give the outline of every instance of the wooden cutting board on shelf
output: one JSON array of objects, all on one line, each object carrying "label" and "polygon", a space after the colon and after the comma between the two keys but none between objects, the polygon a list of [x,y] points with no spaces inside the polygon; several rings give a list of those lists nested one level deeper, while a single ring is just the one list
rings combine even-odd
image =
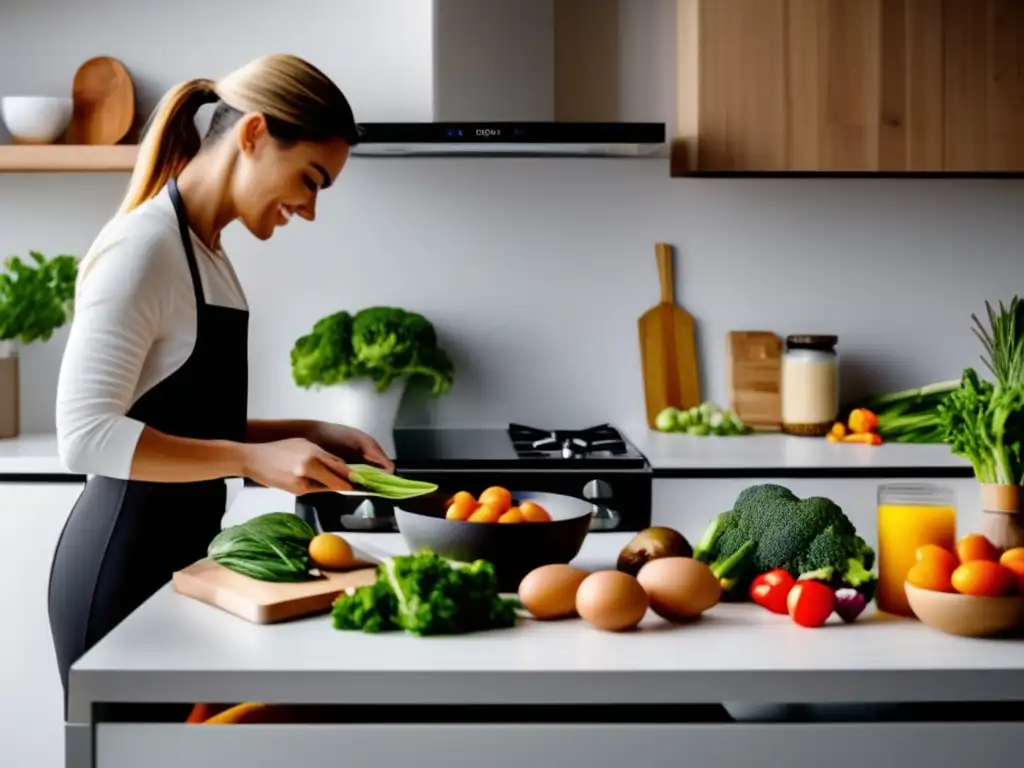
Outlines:
[{"label": "wooden cutting board on shelf", "polygon": [[173,589],[178,593],[204,602],[257,624],[269,624],[329,611],[334,600],[348,588],[373,584],[376,579],[376,563],[362,557],[351,570],[323,572],[323,578],[305,582],[287,583],[259,581],[235,572],[209,559],[204,559],[172,574]]},{"label": "wooden cutting board on shelf", "polygon": [[775,333],[760,331],[734,331],[727,334],[727,395],[730,409],[748,426],[765,431],[781,429],[781,365],[782,341]]},{"label": "wooden cutting board on shelf", "polygon": [[693,317],[675,302],[672,250],[668,244],[659,243],[655,246],[660,281],[661,301],[642,315],[638,322],[647,418],[650,427],[654,429],[656,416],[666,407],[689,408],[700,404],[701,400],[696,353]]}]

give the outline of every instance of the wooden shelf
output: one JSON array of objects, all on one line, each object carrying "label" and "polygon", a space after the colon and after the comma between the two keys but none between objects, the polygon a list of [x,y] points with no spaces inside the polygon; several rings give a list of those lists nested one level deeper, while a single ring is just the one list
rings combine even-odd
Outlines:
[{"label": "wooden shelf", "polygon": [[0,173],[27,172],[71,173],[76,172],[130,172],[133,168],[139,148],[135,145],[102,146],[98,145],[0,145]]}]

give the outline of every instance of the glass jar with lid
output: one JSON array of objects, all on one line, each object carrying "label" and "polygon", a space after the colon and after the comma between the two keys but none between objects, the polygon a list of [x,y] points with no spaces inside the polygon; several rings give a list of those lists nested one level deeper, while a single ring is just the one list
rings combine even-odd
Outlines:
[{"label": "glass jar with lid", "polygon": [[834,335],[791,335],[786,337],[786,348],[782,360],[780,385],[782,400],[781,415],[782,431],[791,434],[809,436],[825,436],[839,415],[839,386],[837,345],[838,337]]}]

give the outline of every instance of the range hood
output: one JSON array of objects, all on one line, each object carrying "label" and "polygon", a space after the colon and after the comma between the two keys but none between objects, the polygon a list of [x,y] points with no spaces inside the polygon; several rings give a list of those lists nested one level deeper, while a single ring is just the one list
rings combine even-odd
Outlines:
[{"label": "range hood", "polygon": [[636,92],[637,54],[643,54],[643,36],[623,33],[627,3],[635,10],[638,0],[432,0],[430,22],[422,33],[429,38],[431,66],[430,120],[422,122],[362,122],[362,140],[352,153],[365,156],[578,156],[639,157],[661,154],[666,148],[665,122],[644,121],[658,111],[637,105]]}]

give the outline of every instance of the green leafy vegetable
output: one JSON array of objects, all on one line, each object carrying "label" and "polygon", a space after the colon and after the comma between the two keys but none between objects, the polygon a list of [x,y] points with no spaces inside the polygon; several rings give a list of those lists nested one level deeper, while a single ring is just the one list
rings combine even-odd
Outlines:
[{"label": "green leafy vegetable", "polygon": [[354,589],[338,597],[331,608],[335,629],[374,632],[403,630],[417,636],[458,634],[513,626],[515,622],[517,601],[500,597],[493,565],[483,560],[466,563],[448,560],[427,549],[415,554],[390,558],[378,566],[377,581],[372,585]]},{"label": "green leafy vegetable", "polygon": [[209,544],[207,556],[218,563],[241,574],[259,580],[277,582],[294,582],[311,580],[315,577],[311,572],[308,550],[309,544],[315,533],[311,526],[295,514],[276,512],[258,516],[243,523],[222,530]]},{"label": "green leafy vegetable", "polygon": [[411,498],[431,493],[438,489],[437,485],[429,482],[406,479],[386,472],[374,466],[365,464],[349,464],[349,479],[356,485],[360,486],[370,492],[385,498],[397,500]]},{"label": "green leafy vegetable", "polygon": [[24,344],[49,340],[55,330],[64,325],[70,317],[79,262],[73,256],[63,255],[48,259],[39,252],[30,251],[31,264],[26,264],[18,256],[11,256],[5,261],[6,273],[0,275],[0,340],[18,340]]},{"label": "green leafy vegetable", "polygon": [[939,409],[949,395],[960,387],[959,379],[930,384],[925,386],[870,397],[854,404],[848,409],[865,408],[873,412],[878,418],[876,432],[887,442],[921,443],[932,444],[944,442],[944,434]]},{"label": "green leafy vegetable", "polygon": [[1024,485],[1024,381],[1001,387],[980,379],[974,369],[968,368],[964,372],[960,388],[952,393],[940,409],[944,430],[944,438],[953,453],[966,458],[971,464],[978,482],[987,484]]},{"label": "green leafy vegetable", "polygon": [[778,568],[784,569],[797,578],[814,578],[825,582],[834,588],[849,587],[858,589],[868,600],[873,599],[876,576],[871,572],[875,558],[875,552],[856,532],[852,523],[839,506],[827,498],[815,497],[800,499],[787,488],[773,484],[760,484],[747,488],[739,494],[732,510],[722,513],[712,520],[694,549],[694,558],[710,565],[727,592],[745,592],[753,576]]},{"label": "green leafy vegetable", "polygon": [[345,311],[337,312],[318,321],[310,333],[299,338],[291,351],[292,374],[296,385],[306,389],[339,384],[360,377],[369,377],[382,393],[398,379],[404,377],[416,378],[427,381],[434,396],[447,393],[453,384],[454,368],[448,355],[439,345],[434,327],[423,315],[392,307],[367,307],[352,315]]}]

